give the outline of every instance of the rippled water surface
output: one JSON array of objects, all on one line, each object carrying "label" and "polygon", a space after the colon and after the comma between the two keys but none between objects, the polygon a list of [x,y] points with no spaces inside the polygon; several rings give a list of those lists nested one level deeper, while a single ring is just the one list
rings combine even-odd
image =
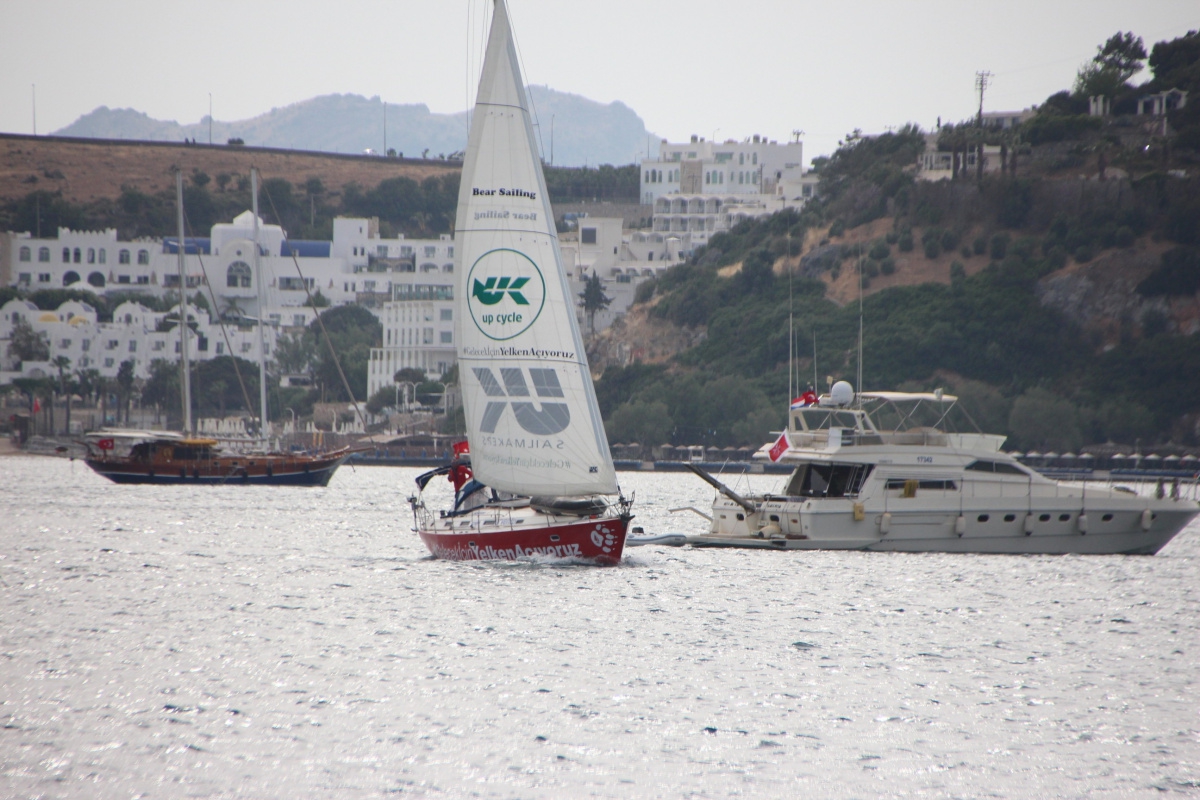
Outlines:
[{"label": "rippled water surface", "polygon": [[[343,468],[327,489],[116,486],[63,459],[0,457],[0,797],[371,797],[389,794],[458,797],[1143,797],[1200,796],[1200,526],[1194,524],[1155,557],[1031,557],[778,552],[637,548],[610,569],[540,563],[453,563],[430,560],[414,532],[405,500],[417,469]],[[670,507],[711,503],[710,490],[689,474],[623,474],[647,532],[698,530],[700,517],[666,514]]]}]

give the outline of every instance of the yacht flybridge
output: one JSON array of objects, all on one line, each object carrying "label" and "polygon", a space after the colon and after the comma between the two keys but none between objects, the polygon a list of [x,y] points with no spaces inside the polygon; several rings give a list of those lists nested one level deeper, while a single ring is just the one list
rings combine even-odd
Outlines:
[{"label": "yacht flybridge", "polygon": [[680,540],[694,546],[753,547],[775,549],[838,549],[1027,554],[1154,554],[1200,512],[1194,486],[1162,485],[1150,496],[1140,496],[1127,487],[1051,481],[1001,451],[1005,436],[954,430],[956,417],[966,417],[951,394],[884,392],[854,394],[848,383],[838,382],[825,397],[792,404],[787,429],[754,456],[796,465],[778,494],[742,496],[708,475],[701,476],[718,488],[709,532]]}]

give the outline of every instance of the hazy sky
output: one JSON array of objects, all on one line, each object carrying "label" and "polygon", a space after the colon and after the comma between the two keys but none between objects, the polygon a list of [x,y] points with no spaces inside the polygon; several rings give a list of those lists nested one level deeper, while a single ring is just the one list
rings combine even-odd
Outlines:
[{"label": "hazy sky", "polygon": [[[509,0],[527,80],[604,102],[621,100],[644,118],[648,130],[675,141],[691,136],[743,139],[757,132],[780,141],[803,129],[806,160],[834,149],[839,138],[857,126],[870,134],[912,121],[927,128],[973,115],[978,101],[973,89],[977,70],[994,72],[984,110],[1020,110],[1071,84],[1077,69],[1112,32],[1130,29],[1151,45],[1200,27],[1198,0],[1011,0],[985,4],[966,0],[819,2],[792,0]],[[210,92],[216,120],[240,120],[323,93],[380,95],[388,103],[425,103],[435,112],[458,112],[468,106],[468,68],[477,69],[483,31],[479,21],[491,0],[341,0],[337,2],[252,0],[181,3],[158,0],[0,0],[0,132],[33,132],[32,85],[36,84],[37,132],[50,133],[99,106],[131,107],[160,119],[195,123],[208,113]]]}]

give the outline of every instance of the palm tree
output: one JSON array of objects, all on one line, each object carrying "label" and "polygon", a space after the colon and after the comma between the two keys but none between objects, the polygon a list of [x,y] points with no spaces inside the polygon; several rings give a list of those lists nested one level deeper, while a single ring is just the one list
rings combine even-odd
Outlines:
[{"label": "palm tree", "polygon": [[65,408],[65,434],[70,435],[71,391],[74,387],[68,385],[69,372],[68,371],[71,365],[71,361],[66,355],[58,355],[51,361],[51,365],[57,369],[58,373],[58,377],[59,393],[65,396],[66,405]]}]

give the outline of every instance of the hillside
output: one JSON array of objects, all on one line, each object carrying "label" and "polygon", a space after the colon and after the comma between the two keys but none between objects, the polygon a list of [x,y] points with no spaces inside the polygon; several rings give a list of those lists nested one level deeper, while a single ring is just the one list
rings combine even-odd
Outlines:
[{"label": "hillside", "polygon": [[198,170],[212,177],[223,174],[248,176],[251,166],[257,166],[264,178],[281,178],[299,186],[314,175],[336,191],[351,183],[372,187],[384,179],[402,177],[417,181],[461,170],[458,163],[433,160],[399,159],[226,146],[184,145],[180,142],[123,142],[0,134],[0,202],[21,198],[34,191],[61,193],[62,199],[76,204],[119,197],[124,186],[149,194],[174,189],[174,169],[181,166],[188,175]]},{"label": "hillside", "polygon": [[[331,94],[284,106],[244,121],[212,121],[211,142],[221,144],[236,136],[249,146],[360,154],[369,148],[382,154],[389,149],[409,158],[449,156],[464,149],[467,130],[467,113],[446,114],[432,113],[425,104],[386,104],[386,126],[384,103],[378,96],[370,98],[349,94]],[[632,163],[638,153],[644,153],[648,140],[657,141],[634,111],[620,102],[605,104],[543,86],[529,86],[529,95],[542,123],[541,138],[545,159],[558,165],[573,166]],[[154,119],[134,109],[113,109],[101,106],[51,135],[66,137],[181,142],[186,139],[207,143],[211,140],[208,118],[189,124]],[[550,125],[552,118],[554,130],[552,143]]]},{"label": "hillside", "polygon": [[[1141,88],[1122,84],[1133,74],[1107,64],[1114,40],[1137,57],[1141,41],[1123,34],[1112,38],[1082,73],[1076,91],[1052,95],[1029,122],[1009,130],[980,128],[969,122],[941,129],[936,146],[960,160],[986,146],[1004,155],[1000,171],[959,170],[952,180],[933,183],[915,180],[917,157],[926,149],[925,133],[912,126],[876,137],[853,134],[829,160],[819,160],[820,198],[803,209],[749,222],[721,235],[642,291],[627,324],[592,344],[593,369],[602,373],[597,389],[612,441],[759,445],[783,425],[790,381],[856,380],[859,284],[863,285],[864,390],[944,388],[957,394],[983,429],[1008,434],[1010,448],[1063,451],[1099,443],[1131,449],[1196,447],[1200,436],[1200,103],[1169,111],[1166,122],[1128,112],[1100,118],[1079,113],[1079,95],[1103,72],[1123,109],[1145,94],[1178,85],[1200,97],[1200,34],[1155,45],[1148,59],[1155,78]],[[649,324],[657,327],[653,342],[674,342],[674,347],[649,347]],[[789,343],[789,314],[795,321],[795,339]]]}]

